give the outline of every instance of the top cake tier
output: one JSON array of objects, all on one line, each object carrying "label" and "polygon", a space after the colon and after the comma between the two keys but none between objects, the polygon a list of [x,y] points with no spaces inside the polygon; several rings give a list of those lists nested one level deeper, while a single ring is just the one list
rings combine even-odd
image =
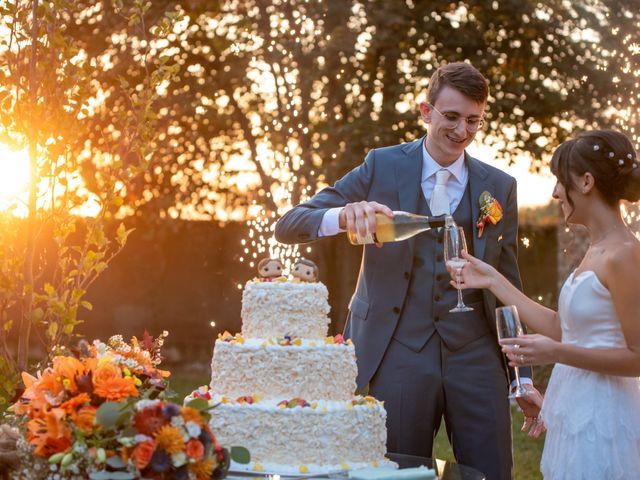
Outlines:
[{"label": "top cake tier", "polygon": [[296,337],[314,339],[323,339],[328,335],[329,317],[328,291],[324,284],[317,282],[303,282],[284,280],[267,281],[251,280],[245,285],[242,302],[242,335],[246,338]]}]

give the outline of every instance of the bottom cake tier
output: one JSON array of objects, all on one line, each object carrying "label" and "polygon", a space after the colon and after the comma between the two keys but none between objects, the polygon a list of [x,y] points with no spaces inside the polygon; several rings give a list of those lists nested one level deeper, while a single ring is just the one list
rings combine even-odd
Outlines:
[{"label": "bottom cake tier", "polygon": [[297,399],[286,401],[259,401],[254,403],[240,402],[214,395],[211,402],[218,405],[212,410],[211,427],[221,445],[245,447],[249,450],[252,462],[239,468],[249,471],[289,474],[315,474],[375,466],[396,466],[386,458],[386,412],[382,404],[371,397],[357,397],[351,401],[319,401],[310,403]]}]

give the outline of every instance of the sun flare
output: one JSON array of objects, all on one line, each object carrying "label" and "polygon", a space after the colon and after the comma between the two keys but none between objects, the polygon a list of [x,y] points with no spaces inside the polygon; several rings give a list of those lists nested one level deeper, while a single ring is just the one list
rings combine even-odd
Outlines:
[{"label": "sun flare", "polygon": [[0,211],[11,210],[20,210],[20,205],[25,203],[27,198],[30,178],[30,168],[28,154],[26,151],[15,151],[6,146],[0,144]]}]

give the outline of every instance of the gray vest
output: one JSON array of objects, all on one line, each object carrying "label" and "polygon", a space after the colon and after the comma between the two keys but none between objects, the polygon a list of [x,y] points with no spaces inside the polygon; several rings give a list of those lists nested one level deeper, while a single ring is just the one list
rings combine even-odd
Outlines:
[{"label": "gray vest", "polygon": [[[451,278],[444,263],[443,229],[434,229],[418,234],[415,239],[414,254],[410,281],[399,321],[393,336],[398,341],[415,351],[420,351],[435,331],[450,350],[454,350],[483,335],[490,332],[485,316],[482,292],[476,289],[464,289],[463,296],[465,303],[474,308],[474,312],[448,313],[457,303],[457,290],[450,285]],[[464,228],[469,253],[473,254],[473,223],[469,185],[453,215],[457,225]],[[417,213],[423,215],[432,215],[420,187]]]}]

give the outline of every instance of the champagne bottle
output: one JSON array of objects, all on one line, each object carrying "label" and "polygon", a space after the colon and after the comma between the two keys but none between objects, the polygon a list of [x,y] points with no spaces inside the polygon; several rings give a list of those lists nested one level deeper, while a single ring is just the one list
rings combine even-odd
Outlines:
[{"label": "champagne bottle", "polygon": [[399,211],[394,211],[394,217],[390,218],[384,214],[380,213],[375,213],[376,221],[376,232],[363,237],[355,233],[347,232],[349,241],[354,245],[380,243],[399,241],[407,239],[421,232],[434,228],[443,227],[447,217],[443,216],[435,217],[430,217]]}]

